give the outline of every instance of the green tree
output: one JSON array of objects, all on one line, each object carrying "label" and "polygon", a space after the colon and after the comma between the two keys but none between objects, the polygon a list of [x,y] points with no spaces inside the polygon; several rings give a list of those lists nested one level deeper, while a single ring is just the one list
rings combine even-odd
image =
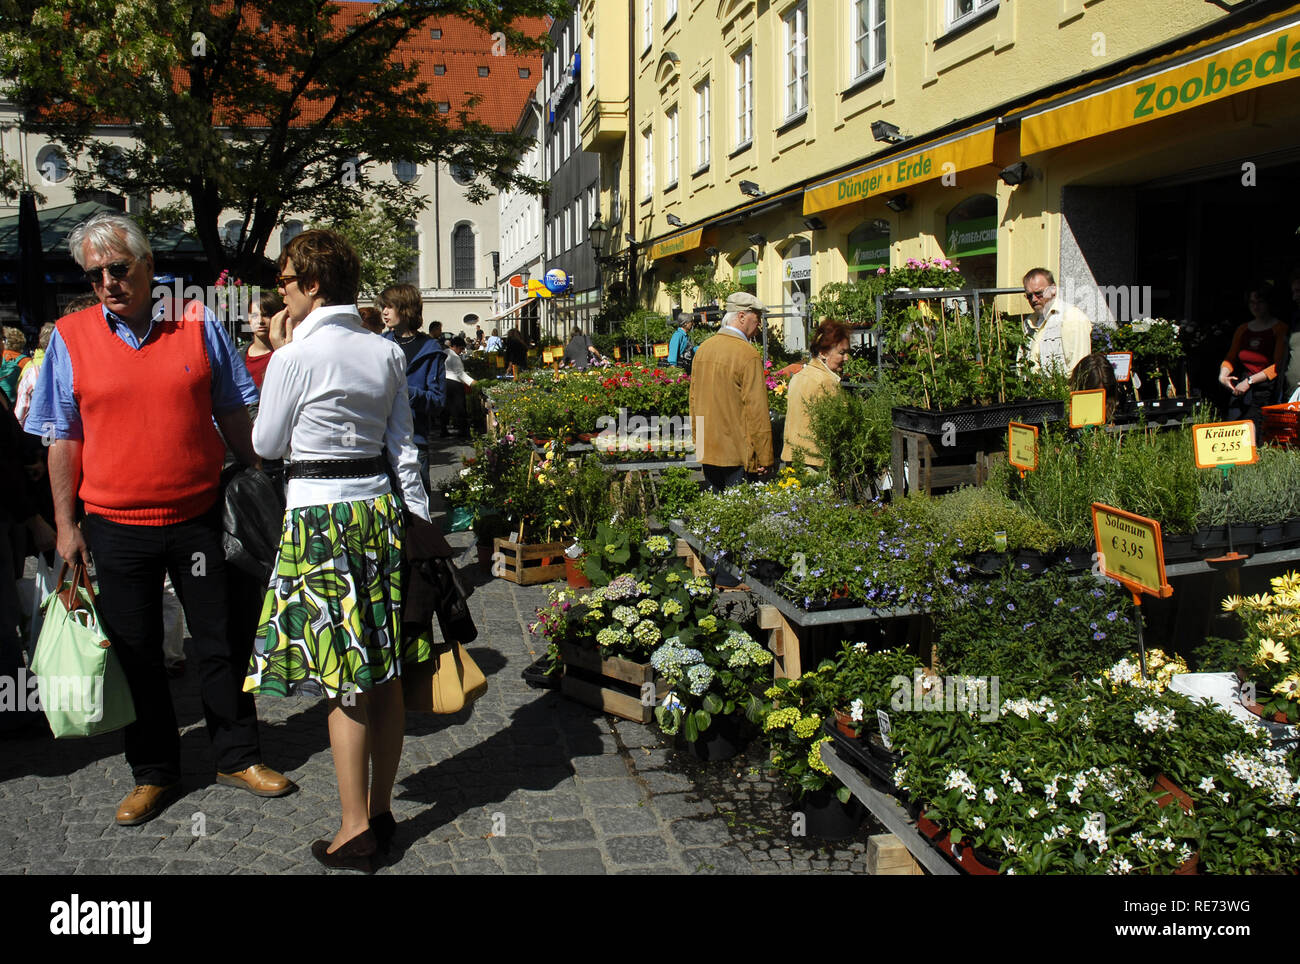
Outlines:
[{"label": "green tree", "polygon": [[311,226],[336,230],[349,240],[360,256],[362,268],[361,280],[362,290],[377,291],[393,283],[410,268],[415,256],[402,224],[412,216],[411,206],[404,207],[387,201],[377,200],[364,205],[348,216],[312,224]]},{"label": "green tree", "polygon": [[[409,203],[412,192],[406,185],[375,183],[368,169],[395,161],[454,163],[477,172],[468,195],[477,202],[508,186],[538,194],[545,184],[514,171],[527,141],[518,135],[494,131],[474,118],[475,95],[443,114],[420,80],[413,44],[431,19],[462,18],[494,35],[493,48],[518,53],[546,48],[548,40],[513,27],[522,18],[568,15],[568,0],[392,0],[372,5],[304,0],[237,0],[216,4],[159,0],[124,4],[113,0],[0,0],[0,76],[8,79],[2,92],[21,109],[25,129],[46,133],[78,161],[77,185],[137,196],[160,194],[182,199],[168,216],[191,220],[211,264],[251,275],[283,214],[301,210],[313,221],[344,221],[357,216],[368,199],[384,204]],[[244,214],[244,231],[234,251],[223,248],[218,219],[230,209]],[[122,150],[94,137],[96,126],[109,119],[125,126],[133,145]]]}]

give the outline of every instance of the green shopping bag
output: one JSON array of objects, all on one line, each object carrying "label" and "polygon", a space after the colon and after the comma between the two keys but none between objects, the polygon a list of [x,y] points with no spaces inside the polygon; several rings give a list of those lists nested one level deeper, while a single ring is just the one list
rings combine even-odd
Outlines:
[{"label": "green shopping bag", "polygon": [[44,601],[44,619],[31,670],[37,677],[41,707],[56,738],[93,736],[123,728],[135,721],[135,710],[123,669],[100,627],[85,567],[78,561],[72,568],[71,581],[67,579],[69,566],[65,561],[60,571],[55,590]]}]

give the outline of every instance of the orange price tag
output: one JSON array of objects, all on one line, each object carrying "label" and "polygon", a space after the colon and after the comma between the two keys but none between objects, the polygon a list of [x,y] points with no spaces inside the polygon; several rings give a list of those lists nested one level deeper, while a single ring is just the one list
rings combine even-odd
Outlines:
[{"label": "orange price tag", "polygon": [[669,345],[666,343],[658,343],[653,346],[654,357],[659,358],[667,358],[669,353]]},{"label": "orange price tag", "polygon": [[1092,390],[1071,392],[1069,404],[1069,428],[1106,424],[1106,395],[1104,387]]},{"label": "orange price tag", "polygon": [[1008,457],[1011,465],[1023,471],[1035,471],[1037,467],[1038,453],[1038,426],[1012,422],[1008,426]]},{"label": "orange price tag", "polygon": [[1193,425],[1195,465],[1199,468],[1209,468],[1234,465],[1253,464],[1259,460],[1255,440],[1255,426],[1251,420],[1225,422]]},{"label": "orange price tag", "polygon": [[1099,564],[1104,575],[1117,580],[1135,594],[1146,593],[1163,599],[1173,593],[1166,580],[1160,522],[1099,503],[1093,503],[1092,510],[1095,541]]}]

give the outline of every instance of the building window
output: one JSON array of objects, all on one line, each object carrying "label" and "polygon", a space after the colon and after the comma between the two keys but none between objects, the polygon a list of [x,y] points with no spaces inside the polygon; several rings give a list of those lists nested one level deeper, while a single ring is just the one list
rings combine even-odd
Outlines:
[{"label": "building window", "polygon": [[678,5],[677,0],[665,0],[665,25],[675,18],[678,11],[677,9]]},{"label": "building window", "polygon": [[653,148],[653,136],[652,129],[648,128],[642,132],[642,195],[644,199],[648,199],[652,196],[654,183],[653,163],[654,159]]},{"label": "building window", "polygon": [[443,32],[441,28],[430,28],[429,33],[431,39],[437,40],[442,39]]},{"label": "building window", "polygon": [[518,75],[520,79],[526,79],[530,78],[530,68],[526,67],[519,67],[518,70]]},{"label": "building window", "polygon": [[859,0],[855,3],[853,60],[854,66],[853,80],[884,66],[886,51],[885,24],[885,0]]},{"label": "building window", "polygon": [[649,50],[653,42],[653,0],[644,0],[643,7],[643,43],[645,50]]},{"label": "building window", "polygon": [[439,101],[437,104],[437,111],[444,114],[449,112],[450,106],[449,102],[445,101]]},{"label": "building window", "polygon": [[404,184],[409,184],[414,182],[418,176],[418,167],[415,162],[402,160],[393,162],[392,167],[395,178],[400,182]]},{"label": "building window", "polygon": [[474,232],[470,225],[462,223],[453,230],[452,238],[453,260],[453,286],[457,288],[476,288],[476,260]]},{"label": "building window", "polygon": [[881,267],[888,269],[890,262],[890,223],[881,219],[861,225],[848,235],[845,254],[850,281],[865,280],[867,276],[875,273]]},{"label": "building window", "polygon": [[36,159],[38,171],[46,183],[60,183],[68,178],[70,171],[66,157],[60,149],[52,145],[47,145],[39,151]]},{"label": "building window", "polygon": [[988,8],[996,6],[1000,0],[947,0],[948,12],[948,27],[957,26]]},{"label": "building window", "polygon": [[598,215],[599,207],[599,193],[597,184],[593,184],[587,188],[587,217],[584,221],[583,226],[584,230],[595,220]]},{"label": "building window", "polygon": [[748,144],[752,140],[753,124],[753,108],[752,47],[747,47],[733,58],[735,74],[736,106],[736,136],[735,143],[737,147]]},{"label": "building window", "polygon": [[419,257],[420,251],[418,231],[414,220],[405,220],[402,225],[402,236],[409,253],[409,258],[405,264],[400,266],[395,278],[395,283],[419,286]]},{"label": "building window", "polygon": [[596,58],[594,32],[587,34],[588,55],[586,68],[588,79],[588,89],[593,88],[595,83],[595,64]]},{"label": "building window", "polygon": [[446,64],[435,64],[433,70],[434,68],[434,74],[440,76],[446,73]]},{"label": "building window", "polygon": [[477,69],[478,77],[486,77],[490,75],[490,70],[488,66],[479,66]]},{"label": "building window", "polygon": [[222,230],[222,240],[225,245],[232,248],[237,248],[244,235],[244,226],[242,220],[235,220],[231,219],[225,223]]},{"label": "building window", "polygon": [[459,184],[463,186],[469,185],[474,179],[474,175],[472,169],[467,165],[460,163],[452,163],[450,166],[450,172],[454,180]]},{"label": "building window", "polygon": [[696,102],[696,169],[703,169],[709,166],[711,149],[711,90],[710,83],[708,78],[695,88]]},{"label": "building window", "polygon": [[786,46],[786,93],[785,112],[787,117],[792,117],[806,110],[808,99],[807,20],[807,3],[799,3],[783,18]]},{"label": "building window", "polygon": [[678,180],[678,128],[679,114],[678,109],[675,105],[665,114],[666,124],[666,176],[667,186],[675,185]]}]

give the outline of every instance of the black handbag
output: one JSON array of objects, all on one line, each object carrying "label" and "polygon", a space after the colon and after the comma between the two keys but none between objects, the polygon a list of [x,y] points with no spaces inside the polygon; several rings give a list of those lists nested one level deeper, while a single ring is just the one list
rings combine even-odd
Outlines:
[{"label": "black handbag", "polygon": [[223,488],[222,499],[223,547],[226,560],[265,585],[269,580],[281,539],[286,502],[282,472],[271,474],[255,468],[240,468],[228,477]]}]

